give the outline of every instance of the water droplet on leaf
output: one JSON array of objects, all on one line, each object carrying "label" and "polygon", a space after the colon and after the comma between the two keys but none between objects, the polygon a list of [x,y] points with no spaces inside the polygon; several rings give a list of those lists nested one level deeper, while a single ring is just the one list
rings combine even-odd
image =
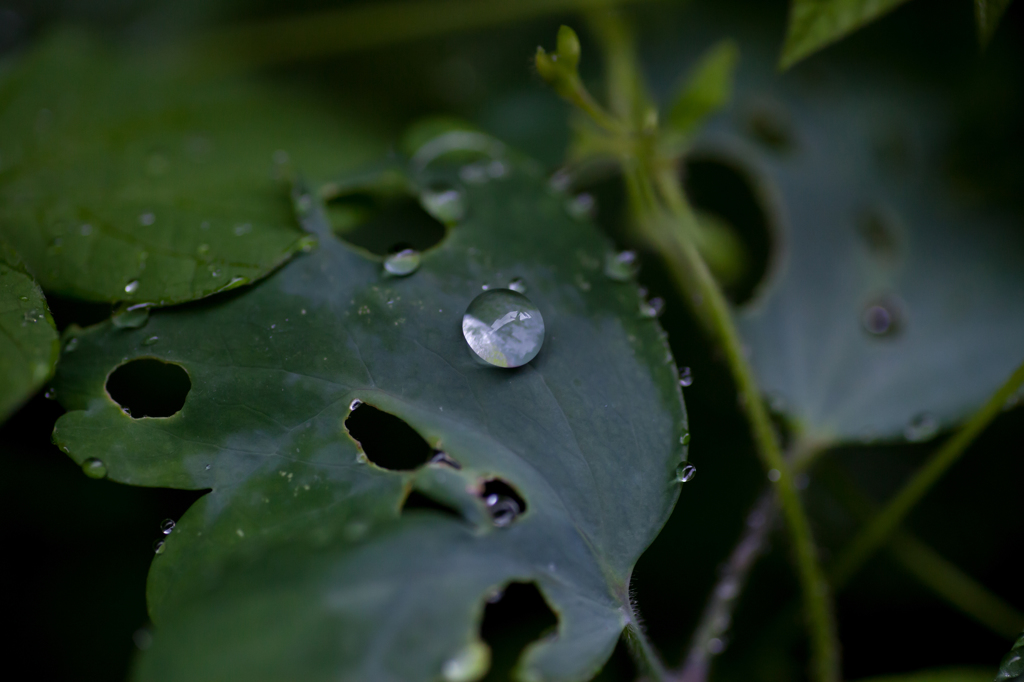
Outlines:
[{"label": "water droplet on leaf", "polygon": [[474,641],[466,646],[452,658],[444,662],[442,669],[442,675],[445,682],[471,682],[482,677],[490,665],[490,650],[484,642]]},{"label": "water droplet on leaf", "polygon": [[411,274],[419,268],[421,260],[421,256],[419,252],[413,249],[404,249],[386,257],[384,264],[384,269],[388,274],[399,277]]},{"label": "water droplet on leaf", "polygon": [[696,467],[690,464],[680,464],[676,470],[676,482],[685,483],[693,479],[696,473]]},{"label": "water droplet on leaf", "polygon": [[127,329],[136,329],[145,326],[149,319],[151,304],[145,303],[130,305],[122,305],[113,314],[111,320],[113,325],[118,328]]},{"label": "water droplet on leaf", "polygon": [[125,293],[131,295],[135,293],[139,289],[139,284],[138,280],[133,280],[125,285],[124,289]]},{"label": "water droplet on leaf", "polygon": [[590,194],[586,193],[582,193],[569,200],[566,204],[566,210],[574,219],[581,220],[593,217],[595,212],[596,204],[594,197]]},{"label": "water droplet on leaf", "polygon": [[153,547],[154,553],[158,555],[164,553],[165,549],[165,540],[161,539],[154,542]]},{"label": "water droplet on leaf", "polygon": [[929,439],[938,432],[939,425],[934,416],[929,413],[925,412],[914,417],[907,425],[904,430],[905,439],[911,442],[921,442]]},{"label": "water droplet on leaf", "polygon": [[44,397],[49,400],[55,400],[57,396],[56,390],[51,387],[44,392]]},{"label": "water droplet on leaf", "polygon": [[509,282],[508,289],[522,294],[526,294],[526,287],[525,283],[522,278],[515,278]]},{"label": "water droplet on leaf", "polygon": [[656,296],[648,301],[642,301],[640,305],[640,316],[647,318],[656,318],[662,314],[664,307],[664,300]]},{"label": "water droplet on leaf", "polygon": [[485,503],[491,516],[493,524],[498,527],[504,527],[510,525],[521,512],[520,505],[511,497],[494,493],[485,497]]},{"label": "water droplet on leaf", "polygon": [[534,359],[539,352],[544,341],[545,326],[540,312],[526,296],[508,289],[492,289],[481,294],[472,301],[463,317],[462,328],[465,339],[475,354],[484,361],[497,367],[512,368],[522,366]]},{"label": "water droplet on leaf", "polygon": [[683,434],[680,438],[680,443],[683,445],[688,445],[690,441],[691,437],[689,433],[688,432]]},{"label": "water droplet on leaf", "polygon": [[610,252],[605,255],[604,274],[610,279],[620,282],[627,282],[632,280],[638,272],[637,254],[633,251],[626,250],[618,253]]},{"label": "water droplet on leaf", "polygon": [[462,220],[465,215],[465,203],[461,191],[451,188],[433,189],[422,192],[420,196],[420,202],[426,212],[441,222],[447,224],[452,224]]},{"label": "water droplet on leaf", "polygon": [[140,225],[145,226],[149,226],[154,224],[156,219],[154,213],[148,212],[140,215],[138,219]]},{"label": "water droplet on leaf", "polygon": [[360,399],[355,399],[350,403],[349,410],[353,411],[359,407],[363,404],[363,401],[359,400]]},{"label": "water droplet on leaf", "polygon": [[102,461],[96,458],[89,458],[83,462],[82,467],[84,473],[91,478],[98,479],[104,478],[107,474],[107,467]]},{"label": "water droplet on leaf", "polygon": [[170,519],[165,519],[160,525],[160,530],[163,535],[168,535],[172,532],[176,525],[174,520]]},{"label": "water droplet on leaf", "polygon": [[159,336],[152,336],[142,341],[142,345],[147,346],[151,346],[155,344],[159,341]]},{"label": "water droplet on leaf", "polygon": [[688,387],[692,385],[693,381],[692,375],[692,371],[690,367],[684,367],[680,369],[680,385],[683,387]]}]

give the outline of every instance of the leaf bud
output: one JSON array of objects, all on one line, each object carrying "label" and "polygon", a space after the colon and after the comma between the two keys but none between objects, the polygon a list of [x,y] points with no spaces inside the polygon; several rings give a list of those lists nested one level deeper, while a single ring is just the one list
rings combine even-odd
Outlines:
[{"label": "leaf bud", "polygon": [[559,29],[557,36],[557,53],[559,58],[559,62],[570,72],[576,72],[580,58],[581,50],[579,38],[574,30],[570,26],[562,25]]}]

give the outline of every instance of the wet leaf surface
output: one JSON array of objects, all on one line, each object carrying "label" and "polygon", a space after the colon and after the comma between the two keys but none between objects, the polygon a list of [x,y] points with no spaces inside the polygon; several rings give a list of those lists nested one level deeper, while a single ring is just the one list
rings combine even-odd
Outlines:
[{"label": "wet leaf surface", "polygon": [[[589,224],[566,213],[567,196],[551,191],[534,164],[505,157],[451,167],[431,159],[411,167],[411,192],[443,184],[460,193],[465,215],[409,276],[391,277],[378,259],[333,237],[321,204],[300,192],[295,199],[306,226],[317,234],[320,246],[249,289],[154,313],[142,328],[118,328],[109,323],[71,332],[78,346],[63,359],[56,385],[68,412],[57,425],[54,438],[77,462],[101,458],[113,480],[139,485],[211,490],[178,521],[153,565],[147,592],[156,629],[153,647],[141,659],[137,673],[142,680],[262,679],[431,680],[475,679],[484,673],[487,656],[477,632],[487,597],[509,582],[535,583],[559,620],[556,633],[529,646],[520,671],[533,679],[583,680],[604,663],[629,619],[628,580],[634,563],[669,515],[679,488],[673,476],[685,453],[686,422],[675,367],[657,321],[640,317],[637,285],[605,278],[602,267],[610,244]],[[461,332],[463,313],[484,286],[504,287],[514,279],[543,315],[546,334],[537,358],[517,370],[492,367],[475,358]],[[153,358],[184,367],[192,384],[182,409],[171,417],[134,419],[107,395],[103,385],[113,368],[137,358]],[[445,456],[411,470],[386,470],[372,463],[344,430],[347,418],[367,406],[395,415]],[[508,488],[525,504],[525,512],[509,518]],[[418,494],[418,504],[399,512],[410,490]]]},{"label": "wet leaf surface", "polygon": [[0,253],[0,423],[4,420],[43,385],[52,373],[59,354],[59,345],[56,330],[41,290],[28,274],[4,262],[4,254]]}]

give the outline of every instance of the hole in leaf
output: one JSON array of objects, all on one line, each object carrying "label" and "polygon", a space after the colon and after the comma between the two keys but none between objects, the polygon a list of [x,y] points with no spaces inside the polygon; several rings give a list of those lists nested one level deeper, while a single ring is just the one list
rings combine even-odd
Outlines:
[{"label": "hole in leaf", "polygon": [[106,390],[109,396],[134,418],[151,417],[170,417],[181,410],[191,387],[191,381],[186,371],[179,365],[150,358],[145,358],[131,361],[116,368],[108,377],[106,383]]},{"label": "hole in leaf", "polygon": [[385,195],[366,193],[354,193],[337,198],[327,203],[327,211],[334,232],[344,240],[378,255],[384,256],[407,248],[422,252],[437,244],[445,235],[445,228],[443,224],[425,211],[417,200],[406,195]]},{"label": "hole in leaf", "polygon": [[428,496],[416,490],[412,490],[406,498],[402,506],[402,514],[409,510],[427,510],[436,512],[462,520],[463,518],[459,511]]},{"label": "hole in leaf", "polygon": [[503,593],[495,594],[485,608],[481,629],[481,637],[492,649],[492,665],[484,680],[494,682],[516,679],[511,674],[522,652],[530,643],[551,633],[557,626],[558,620],[534,583],[513,582],[506,587]]},{"label": "hole in leaf", "polygon": [[718,158],[698,155],[687,160],[684,173],[685,190],[699,216],[710,230],[708,248],[719,253],[721,262],[717,268],[708,253],[703,253],[722,284],[728,297],[736,304],[741,304],[751,299],[770,269],[775,253],[775,229],[763,195],[756,187],[749,175],[729,162]]},{"label": "hole in leaf", "polygon": [[420,435],[402,419],[364,403],[352,411],[345,422],[345,426],[352,438],[358,442],[369,460],[380,467],[392,470],[409,470],[417,468],[430,460],[434,451]]},{"label": "hole in leaf", "polygon": [[501,479],[491,479],[485,482],[481,497],[484,501],[492,518],[494,525],[501,527],[509,525],[528,509],[526,503],[513,487]]}]

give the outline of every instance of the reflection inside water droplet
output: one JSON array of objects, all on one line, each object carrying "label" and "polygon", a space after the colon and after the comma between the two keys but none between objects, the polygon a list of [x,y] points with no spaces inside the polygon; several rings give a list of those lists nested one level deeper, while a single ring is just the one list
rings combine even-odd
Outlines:
[{"label": "reflection inside water droplet", "polygon": [[419,252],[413,249],[403,249],[388,256],[387,256],[384,262],[384,268],[387,273],[394,276],[405,276],[413,273],[419,268],[421,261],[421,256]]},{"label": "reflection inside water droplet", "polygon": [[497,367],[510,368],[522,366],[534,359],[539,352],[544,341],[545,326],[540,312],[526,296],[508,289],[492,289],[481,294],[472,301],[463,317],[462,328],[464,336],[469,346],[477,356],[486,362]]},{"label": "reflection inside water droplet", "polygon": [[939,428],[938,422],[932,414],[925,412],[914,417],[907,425],[904,430],[904,435],[907,440],[911,442],[921,442],[929,439],[937,433]]},{"label": "reflection inside water droplet", "polygon": [[89,458],[83,462],[82,467],[84,473],[91,478],[98,479],[104,478],[107,474],[107,467],[102,461],[96,458]]},{"label": "reflection inside water droplet", "polygon": [[693,479],[696,473],[696,467],[690,464],[682,464],[677,467],[675,481],[681,483],[685,483]]}]

